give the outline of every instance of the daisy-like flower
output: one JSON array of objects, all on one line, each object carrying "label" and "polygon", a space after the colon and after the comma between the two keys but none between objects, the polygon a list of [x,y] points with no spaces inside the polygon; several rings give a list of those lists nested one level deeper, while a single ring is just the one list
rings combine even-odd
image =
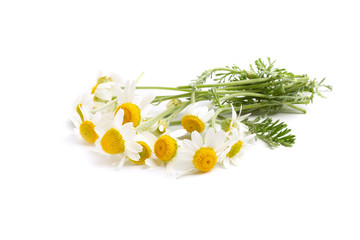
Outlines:
[{"label": "daisy-like flower", "polygon": [[116,95],[118,99],[118,106],[115,113],[121,109],[124,111],[124,115],[123,124],[131,122],[135,128],[140,124],[142,119],[147,108],[155,97],[154,93],[150,93],[142,97],[138,96],[135,96],[136,85],[136,81],[127,81],[125,84],[124,90],[121,89],[121,87],[118,87]]},{"label": "daisy-like flower", "polygon": [[178,152],[178,139],[168,132],[159,137],[155,142],[154,145],[154,153],[158,160],[160,160],[160,164],[156,164],[161,166],[167,163],[168,163],[175,158]]},{"label": "daisy-like flower", "polygon": [[157,166],[161,165],[161,161],[157,159],[154,152],[154,145],[157,139],[154,135],[149,132],[145,131],[141,132],[138,132],[136,137],[137,143],[141,145],[142,149],[143,150],[139,153],[140,157],[139,160],[136,161],[132,159],[129,159],[131,162],[137,165],[145,165],[149,167]]},{"label": "daisy-like flower", "polygon": [[207,126],[207,122],[210,120],[214,113],[213,109],[209,110],[209,107],[210,101],[200,101],[189,105],[185,110],[181,120],[181,124],[183,128],[183,129],[176,130],[178,136],[184,135],[187,133],[191,133],[195,131],[199,133],[201,133],[205,130]]},{"label": "daisy-like flower", "polygon": [[180,176],[193,173],[200,172],[207,172],[214,168],[222,151],[226,148],[226,144],[227,134],[221,130],[216,133],[213,128],[209,128],[206,133],[204,140],[201,136],[196,130],[191,133],[191,140],[184,139],[177,158],[168,165],[169,172],[174,172]]},{"label": "daisy-like flower", "polygon": [[[82,112],[84,111],[88,112],[95,107],[95,105],[93,99],[93,95],[92,95],[88,93],[85,93],[81,95],[77,98],[76,105],[75,110],[76,108],[74,119],[76,115],[79,115],[81,121],[84,121],[84,117]],[[74,123],[74,120],[73,121]]]},{"label": "daisy-like flower", "polygon": [[219,162],[224,168],[228,168],[230,164],[237,165],[239,161],[242,157],[247,148],[251,146],[255,139],[255,134],[248,135],[246,136],[242,130],[236,128],[232,128],[231,131],[231,135],[229,135],[228,147],[223,151],[219,157]]},{"label": "daisy-like flower", "polygon": [[241,122],[250,115],[250,113],[242,116],[241,117],[242,105],[239,110],[239,114],[237,114],[233,106],[231,104],[232,112],[232,118],[230,119],[225,119],[222,123],[220,128],[226,132],[228,132],[233,128],[235,128],[242,131],[248,131],[248,127],[244,124]]},{"label": "daisy-like flower", "polygon": [[106,129],[99,129],[99,137],[96,141],[95,144],[97,148],[100,152],[110,156],[119,158],[119,167],[123,166],[126,159],[126,157],[135,161],[139,161],[140,157],[140,153],[142,152],[143,148],[140,144],[136,142],[136,132],[133,128],[132,123],[127,123],[123,124],[124,111],[122,109],[117,112],[110,126]]},{"label": "daisy-like flower", "polygon": [[99,125],[103,125],[105,121],[101,121],[102,119],[102,113],[98,112],[94,114],[90,114],[87,108],[81,104],[78,104],[76,108],[76,112],[73,117],[72,120],[75,127],[74,131],[76,135],[77,135],[87,142],[90,143],[95,143],[95,142],[99,137],[99,136],[95,128]]},{"label": "daisy-like flower", "polygon": [[112,99],[116,92],[116,88],[122,84],[121,78],[117,75],[113,73],[112,73],[108,76],[102,76],[102,72],[100,71],[97,77],[97,79],[96,84],[92,87],[91,92],[92,95],[93,93],[94,101],[99,102],[104,102],[112,100]]}]

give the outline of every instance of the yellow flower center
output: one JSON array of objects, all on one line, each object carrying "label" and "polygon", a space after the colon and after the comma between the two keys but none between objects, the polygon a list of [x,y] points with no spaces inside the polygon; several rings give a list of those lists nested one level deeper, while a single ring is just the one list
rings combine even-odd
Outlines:
[{"label": "yellow flower center", "polygon": [[84,117],[81,110],[80,109],[82,106],[82,104],[78,104],[76,107],[76,111],[79,115],[81,119],[82,123],[84,121]]},{"label": "yellow flower center", "polygon": [[146,159],[148,159],[151,155],[151,151],[150,147],[146,143],[142,141],[140,141],[136,142],[142,146],[142,151],[138,154],[140,155],[140,159],[137,161],[130,159],[129,160],[135,164],[138,165],[144,164]]},{"label": "yellow flower center", "polygon": [[234,157],[237,153],[238,154],[242,147],[243,143],[242,141],[239,141],[237,142],[233,145],[232,146],[230,150],[227,154],[226,156],[232,158],[230,157]]},{"label": "yellow flower center", "polygon": [[115,114],[115,116],[119,109],[123,109],[124,111],[123,125],[124,124],[130,122],[132,122],[134,127],[137,127],[140,123],[141,118],[140,114],[140,110],[138,106],[132,103],[123,103],[116,109]]},{"label": "yellow flower center", "polygon": [[195,154],[193,157],[193,163],[196,168],[202,172],[207,172],[211,170],[216,164],[217,160],[217,156],[215,151],[211,148],[207,147],[203,147],[201,148],[195,152]]},{"label": "yellow flower center", "polygon": [[167,135],[163,135],[158,138],[154,145],[154,150],[156,157],[160,160],[167,162],[171,160],[171,159],[175,157],[177,150],[177,144],[176,140]]},{"label": "yellow flower center", "polygon": [[118,154],[124,152],[125,148],[125,141],[124,141],[122,136],[119,131],[113,128],[111,128],[105,133],[100,142],[102,148],[106,153],[113,154]]},{"label": "yellow flower center", "polygon": [[79,129],[81,137],[86,141],[90,143],[96,143],[94,142],[98,139],[98,135],[95,131],[95,125],[90,121],[83,121],[80,126]]},{"label": "yellow flower center", "polygon": [[205,125],[197,116],[191,115],[187,115],[182,118],[181,123],[183,127],[186,131],[190,133],[194,131],[196,131],[200,133],[204,130],[205,126]]}]

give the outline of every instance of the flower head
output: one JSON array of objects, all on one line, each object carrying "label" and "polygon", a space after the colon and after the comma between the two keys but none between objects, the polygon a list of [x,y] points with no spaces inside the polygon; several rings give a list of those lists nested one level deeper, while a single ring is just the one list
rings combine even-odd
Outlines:
[{"label": "flower head", "polygon": [[223,151],[219,157],[219,162],[223,167],[227,168],[230,164],[237,165],[239,161],[242,157],[244,152],[252,144],[255,138],[255,134],[247,135],[243,134],[245,133],[239,129],[233,128],[230,135],[229,136],[228,147]]},{"label": "flower head", "polygon": [[155,136],[149,132],[145,131],[141,131],[143,132],[137,132],[136,140],[138,144],[140,144],[142,148],[142,150],[139,154],[140,158],[136,161],[132,159],[129,159],[131,162],[137,165],[144,165],[150,167],[161,164],[160,163],[158,159],[157,160],[154,151],[154,145],[156,141],[157,140]]},{"label": "flower head", "polygon": [[177,136],[183,136],[187,133],[191,133],[195,131],[199,132],[197,133],[202,133],[207,128],[207,124],[209,120],[210,120],[214,113],[213,109],[209,110],[209,107],[210,101],[201,101],[191,104],[186,108],[182,117],[181,120],[182,129],[177,129],[179,130],[174,131]]},{"label": "flower head", "polygon": [[118,87],[122,85],[122,83],[121,78],[117,75],[113,73],[112,73],[108,76],[103,76],[101,71],[100,71],[97,77],[96,84],[92,87],[91,92],[91,94],[93,94],[94,101],[98,103],[103,103],[112,99],[115,94]]},{"label": "flower head", "polygon": [[84,140],[89,143],[95,143],[95,142],[98,138],[97,126],[103,126],[106,121],[102,120],[103,115],[99,112],[98,112],[94,114],[89,113],[89,106],[80,103],[76,107],[75,113],[72,119],[74,126],[75,126],[74,131],[76,135],[80,137]]},{"label": "flower head", "polygon": [[115,116],[110,126],[105,129],[99,130],[99,137],[95,143],[97,148],[99,152],[103,153],[109,156],[114,156],[119,158],[119,166],[123,165],[126,158],[131,159],[134,161],[139,161],[141,153],[143,149],[142,145],[136,142],[136,132],[133,128],[132,123],[128,123],[122,124],[124,115],[124,112],[121,108]]},{"label": "flower head", "polygon": [[140,124],[143,117],[144,117],[144,113],[154,98],[154,94],[150,93],[144,96],[135,96],[136,85],[136,81],[127,81],[123,90],[119,87],[117,88],[116,95],[118,99],[118,106],[115,112],[115,115],[121,108],[124,112],[124,116],[123,123],[124,124],[131,122],[135,128]]},{"label": "flower head", "polygon": [[229,132],[233,128],[243,131],[248,131],[248,127],[244,124],[241,122],[251,114],[247,114],[242,116],[241,117],[242,105],[239,110],[239,114],[237,114],[233,106],[231,104],[232,112],[232,117],[230,121],[225,120],[222,125],[221,127],[225,132]]},{"label": "flower head", "polygon": [[206,133],[204,140],[202,137],[196,130],[191,133],[191,140],[186,139],[182,141],[182,146],[179,150],[179,153],[175,160],[171,162],[168,166],[170,172],[174,172],[180,176],[182,175],[194,173],[199,172],[208,172],[217,164],[218,158],[222,151],[226,148],[226,144],[227,134],[221,130],[216,133],[213,128],[209,128]]}]

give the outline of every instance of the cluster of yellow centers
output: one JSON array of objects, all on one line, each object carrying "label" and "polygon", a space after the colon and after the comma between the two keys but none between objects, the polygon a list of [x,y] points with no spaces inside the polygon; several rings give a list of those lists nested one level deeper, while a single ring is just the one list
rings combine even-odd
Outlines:
[{"label": "cluster of yellow centers", "polygon": [[115,112],[115,116],[119,109],[123,109],[124,111],[123,124],[130,122],[132,122],[134,127],[137,127],[140,123],[141,119],[140,110],[138,106],[132,103],[124,103],[117,107],[117,108]]},{"label": "cluster of yellow centers", "polygon": [[125,148],[125,141],[119,131],[113,128],[112,128],[108,130],[101,139],[100,142],[101,146],[104,151],[105,152],[109,154],[118,154],[124,152]]},{"label": "cluster of yellow centers", "polygon": [[129,160],[135,164],[138,165],[144,164],[146,159],[150,158],[151,154],[151,150],[148,144],[142,141],[140,141],[136,142],[142,146],[142,151],[138,154],[140,155],[140,159],[137,161],[130,159]]},{"label": "cluster of yellow centers", "polygon": [[181,123],[183,127],[186,131],[190,133],[194,131],[196,131],[200,133],[204,131],[205,125],[202,120],[197,117],[198,116],[192,115],[186,115],[182,117]]},{"label": "cluster of yellow centers", "polygon": [[232,157],[233,157],[240,152],[241,148],[242,148],[243,142],[239,140],[240,141],[238,141],[234,144],[232,145],[230,150],[227,154],[226,156],[231,158]]},{"label": "cluster of yellow centers", "polygon": [[98,138],[99,137],[95,130],[95,125],[90,121],[83,121],[80,125],[79,129],[81,137],[87,142],[90,143],[95,143],[95,142]]},{"label": "cluster of yellow centers", "polygon": [[196,151],[193,157],[193,163],[196,168],[202,172],[207,172],[211,170],[216,164],[217,160],[217,156],[216,153],[213,148],[206,147],[202,147]]},{"label": "cluster of yellow centers", "polygon": [[160,160],[167,162],[174,158],[177,152],[177,144],[176,140],[171,137],[167,135],[161,135],[156,141],[154,145],[154,150],[156,157]]}]

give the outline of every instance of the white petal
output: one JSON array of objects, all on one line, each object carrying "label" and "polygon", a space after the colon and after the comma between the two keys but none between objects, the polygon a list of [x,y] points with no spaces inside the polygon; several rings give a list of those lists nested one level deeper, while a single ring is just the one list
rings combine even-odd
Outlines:
[{"label": "white petal", "polygon": [[81,122],[80,118],[78,114],[76,114],[76,115],[70,118],[76,128],[79,128],[81,124]]},{"label": "white petal", "polygon": [[151,94],[148,94],[144,97],[142,99],[139,103],[138,106],[140,109],[141,110],[142,110],[147,106],[154,100],[155,96],[155,94],[153,93],[149,93]]},{"label": "white petal", "polygon": [[177,171],[188,171],[195,168],[194,167],[194,166],[192,162],[193,161],[181,159],[179,158],[175,158],[174,160],[168,163],[168,166],[170,170]]},{"label": "white petal", "polygon": [[126,158],[125,155],[124,157],[123,155],[120,159],[117,167],[121,168],[121,166],[122,168],[125,162]]},{"label": "white petal", "polygon": [[142,151],[142,146],[134,141],[125,141],[125,148],[129,150],[128,151],[134,152],[138,153]]},{"label": "white petal", "polygon": [[125,150],[125,155],[129,158],[135,161],[138,161],[140,158],[140,154],[139,156],[138,152],[133,152],[126,149]]},{"label": "white petal", "polygon": [[220,130],[217,134],[216,132],[216,137],[215,135],[216,141],[215,146],[213,146],[214,149],[217,153],[222,151],[226,148],[228,143],[227,144],[226,138],[227,140],[227,133],[223,132],[225,131]]},{"label": "white petal", "polygon": [[90,117],[88,111],[86,111],[86,109],[81,106],[79,108],[81,113],[83,114],[84,120],[85,121],[90,120]]},{"label": "white petal", "polygon": [[140,133],[145,137],[146,141],[144,142],[146,142],[151,146],[149,147],[153,146],[157,139],[156,136],[147,131]]},{"label": "white petal", "polygon": [[119,109],[117,112],[113,121],[113,127],[117,129],[121,129],[123,121],[124,114],[124,110],[123,109]]},{"label": "white petal", "polygon": [[124,93],[125,95],[125,102],[127,102],[131,103],[133,100],[133,99],[135,92],[136,86],[136,82],[134,81],[127,81],[125,85]]},{"label": "white petal", "polygon": [[205,146],[214,148],[218,142],[218,139],[217,141],[215,130],[213,128],[209,128],[206,133],[205,136]]},{"label": "white petal", "polygon": [[208,112],[208,108],[205,106],[201,107],[200,107],[196,109],[197,111],[197,115],[201,120],[202,118],[202,116],[206,115]]},{"label": "white petal", "polygon": [[92,121],[96,126],[97,124],[100,120],[102,116],[102,113],[100,112],[96,112],[92,117]]},{"label": "white petal", "polygon": [[177,178],[187,175],[194,174],[192,173],[196,173],[199,171],[195,168],[194,168],[192,169],[191,169],[187,171],[177,172]]},{"label": "white petal", "polygon": [[214,111],[212,108],[211,110],[206,113],[206,114],[202,116],[202,121],[205,123],[209,121],[213,116],[214,115]]},{"label": "white petal", "polygon": [[236,121],[237,115],[235,110],[233,106],[234,105],[231,105],[232,111],[232,118],[231,122],[234,123]]},{"label": "white petal", "polygon": [[201,148],[203,145],[203,140],[200,134],[201,133],[196,132],[198,131],[193,131],[191,134],[191,138],[193,143],[194,143],[197,148]]},{"label": "white petal", "polygon": [[174,131],[169,134],[171,137],[175,138],[179,138],[186,135],[187,133],[187,131],[186,130],[182,128],[183,129],[179,129]]},{"label": "white petal", "polygon": [[111,100],[112,96],[110,92],[106,89],[97,89],[95,92],[95,96],[99,98],[107,101]]},{"label": "white petal", "polygon": [[187,149],[187,150],[192,152],[196,152],[199,148],[198,148],[194,145],[192,141],[185,139],[182,141],[183,147],[183,148]]},{"label": "white petal", "polygon": [[238,157],[240,156],[235,155],[237,156],[232,157],[231,159],[231,163],[234,165],[239,165],[239,161],[242,160]]},{"label": "white petal", "polygon": [[156,158],[149,158],[145,160],[145,164],[150,167],[159,167],[164,165],[164,161],[162,161]]},{"label": "white petal", "polygon": [[224,168],[228,168],[230,165],[230,159],[227,157],[226,156],[222,162],[222,164]]}]

